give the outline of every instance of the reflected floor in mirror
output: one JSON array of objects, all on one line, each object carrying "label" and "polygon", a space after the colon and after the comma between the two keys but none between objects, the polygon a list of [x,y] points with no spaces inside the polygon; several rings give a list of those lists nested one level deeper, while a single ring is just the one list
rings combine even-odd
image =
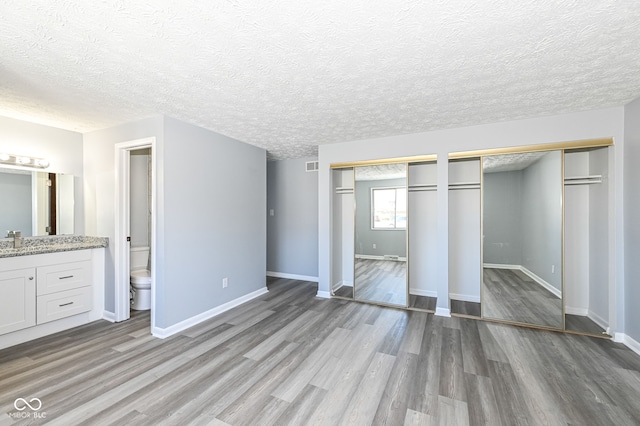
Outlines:
[{"label": "reflected floor in mirror", "polygon": [[355,258],[355,293],[357,299],[405,306],[407,301],[406,266],[406,262],[390,260],[379,260],[363,259]]},{"label": "reflected floor in mirror", "polygon": [[482,307],[484,317],[561,329],[563,325],[562,314],[562,300],[536,282],[521,271],[508,269],[484,268],[483,281]]},{"label": "reflected floor in mirror", "polygon": [[450,308],[452,314],[457,314],[477,317],[481,317],[481,304],[476,302],[472,302],[456,300],[452,299]]}]

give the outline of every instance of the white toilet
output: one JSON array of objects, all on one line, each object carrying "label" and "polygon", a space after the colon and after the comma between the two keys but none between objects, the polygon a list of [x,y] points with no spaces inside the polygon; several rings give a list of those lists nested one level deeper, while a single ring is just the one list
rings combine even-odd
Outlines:
[{"label": "white toilet", "polygon": [[149,247],[132,247],[130,250],[130,283],[132,296],[131,301],[131,309],[136,310],[149,310],[151,307],[151,274],[147,267],[149,252]]},{"label": "white toilet", "polygon": [[151,307],[151,275],[149,270],[142,270],[132,271],[130,277],[130,283],[132,292],[131,309],[138,310],[149,310]]}]

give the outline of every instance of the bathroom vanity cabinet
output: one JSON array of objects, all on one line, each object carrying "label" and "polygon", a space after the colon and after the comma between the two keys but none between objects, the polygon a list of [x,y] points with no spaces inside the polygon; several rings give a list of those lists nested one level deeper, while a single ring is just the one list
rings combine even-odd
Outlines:
[{"label": "bathroom vanity cabinet", "polygon": [[0,334],[4,334],[36,325],[36,297],[35,268],[28,268],[4,272],[0,272]]},{"label": "bathroom vanity cabinet", "polygon": [[99,248],[84,249],[8,257],[0,257],[0,349],[90,322],[102,318],[103,314],[104,282],[104,248]]}]

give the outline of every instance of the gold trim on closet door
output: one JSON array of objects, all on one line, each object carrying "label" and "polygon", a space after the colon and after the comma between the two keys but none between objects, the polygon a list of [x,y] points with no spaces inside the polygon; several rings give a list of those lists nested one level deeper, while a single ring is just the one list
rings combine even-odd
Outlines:
[{"label": "gold trim on closet door", "polygon": [[341,168],[345,168],[361,166],[405,163],[424,162],[437,161],[437,155],[423,155],[419,156],[402,157],[385,159],[368,160],[352,162],[336,163],[331,164],[330,167],[332,169]]},{"label": "gold trim on closet door", "polygon": [[613,138],[599,138],[593,139],[552,143],[521,146],[516,146],[501,148],[456,152],[449,153],[449,159],[458,159],[478,157],[493,155],[530,152],[551,151],[569,149],[573,149],[599,147],[603,147],[610,146],[614,144]]}]

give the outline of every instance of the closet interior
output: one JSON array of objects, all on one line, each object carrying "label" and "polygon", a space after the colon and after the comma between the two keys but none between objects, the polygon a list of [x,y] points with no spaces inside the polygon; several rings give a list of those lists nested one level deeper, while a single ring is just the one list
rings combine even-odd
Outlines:
[{"label": "closet interior", "polygon": [[[607,337],[612,310],[610,304],[613,241],[610,226],[612,200],[610,182],[612,138],[584,141],[451,153],[447,164],[448,186],[438,186],[436,156],[332,165],[331,264],[331,295],[335,297],[389,306],[434,312],[439,298],[446,298],[452,315],[525,326]],[[438,294],[438,272],[443,259],[438,242],[438,191],[447,191],[447,216],[448,294]]]}]

